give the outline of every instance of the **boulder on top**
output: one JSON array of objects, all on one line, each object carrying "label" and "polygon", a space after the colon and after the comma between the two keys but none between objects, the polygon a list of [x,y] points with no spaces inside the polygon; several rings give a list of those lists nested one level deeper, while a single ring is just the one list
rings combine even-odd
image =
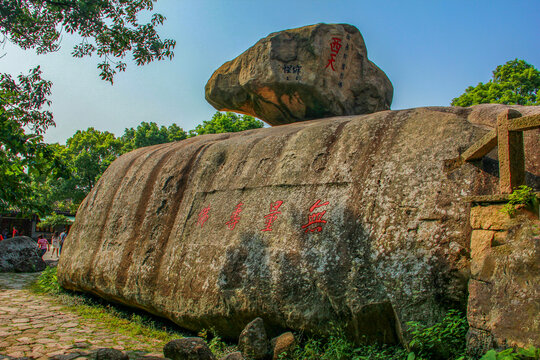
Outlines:
[{"label": "boulder on top", "polygon": [[30,238],[25,236],[19,236],[3,240],[0,243],[0,272],[36,272],[44,270],[46,268],[46,264],[40,256],[38,250],[36,242]]},{"label": "boulder on top", "polygon": [[366,114],[390,109],[394,88],[384,72],[368,59],[366,47],[362,35],[356,27],[346,24],[317,24],[273,33],[260,40],[253,46],[235,59],[224,64],[212,75],[205,88],[205,95],[208,102],[218,110],[232,111],[255,116],[272,125],[278,125],[332,116]]}]

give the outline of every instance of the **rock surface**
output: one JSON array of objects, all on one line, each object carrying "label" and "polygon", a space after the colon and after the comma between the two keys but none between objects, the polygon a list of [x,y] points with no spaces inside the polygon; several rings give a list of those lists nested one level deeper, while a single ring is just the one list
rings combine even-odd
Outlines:
[{"label": "rock surface", "polygon": [[248,359],[259,360],[266,358],[269,352],[269,344],[263,320],[260,318],[256,318],[245,327],[239,336],[238,347],[244,357]]},{"label": "rock surface", "polygon": [[255,116],[272,125],[278,125],[333,116],[364,114],[390,109],[394,89],[386,74],[368,59],[366,45],[358,29],[349,24],[317,24],[273,33],[260,40],[256,44],[233,60],[224,64],[212,75],[205,88],[205,95],[208,102],[218,110],[233,111]]},{"label": "rock surface", "polygon": [[100,348],[96,353],[96,360],[129,360],[129,358],[126,354],[119,350],[111,348]]},{"label": "rock surface", "polygon": [[165,357],[172,360],[216,360],[216,358],[211,351],[204,340],[202,338],[194,337],[189,337],[187,338],[177,339],[171,341],[164,346],[163,352]]},{"label": "rock surface", "polygon": [[286,332],[275,338],[271,339],[272,357],[273,360],[286,359],[292,358],[292,352],[296,345],[296,341],[293,332]]},{"label": "rock surface", "polygon": [[139,149],[120,157],[108,169],[80,207],[58,266],[58,278],[65,288],[92,293],[172,319],[181,326],[194,330],[213,327],[225,337],[237,337],[248,322],[260,315],[271,337],[289,329],[302,331],[329,330],[330,321],[342,324],[356,341],[399,342],[408,320],[431,324],[441,319],[448,308],[465,308],[469,270],[469,205],[461,200],[465,196],[497,193],[498,177],[481,169],[487,162],[452,168],[446,163],[489,131],[467,120],[470,110],[461,108],[422,108],[319,120],[229,134],[204,135],[177,142]]},{"label": "rock surface", "polygon": [[36,272],[44,270],[46,268],[46,264],[40,256],[38,250],[36,242],[30,238],[25,236],[20,236],[18,237],[9,238],[0,242],[0,272]]},{"label": "rock surface", "polygon": [[502,205],[475,206],[471,212],[471,223],[473,227],[471,242],[471,279],[469,284],[468,320],[471,327],[467,336],[468,350],[471,355],[483,354],[489,348],[526,347],[540,345],[540,324],[537,317],[540,312],[540,220],[533,214],[523,210],[514,219],[500,212]]}]

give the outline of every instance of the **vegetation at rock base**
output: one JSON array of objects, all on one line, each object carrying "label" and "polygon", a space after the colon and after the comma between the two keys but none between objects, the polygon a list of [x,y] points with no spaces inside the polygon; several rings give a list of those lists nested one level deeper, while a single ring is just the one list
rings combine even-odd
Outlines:
[{"label": "vegetation at rock base", "polygon": [[489,350],[485,355],[480,358],[480,360],[536,360],[540,359],[540,349],[533,346],[531,346],[525,349],[521,348],[516,349],[512,348],[506,349],[499,352],[493,350]]},{"label": "vegetation at rock base", "polygon": [[540,71],[523,60],[514,59],[502,65],[497,66],[493,73],[493,78],[486,83],[481,82],[475,87],[469,86],[462,95],[452,100],[451,105],[464,107],[486,103],[495,103],[511,105],[540,105]]},{"label": "vegetation at rock base", "polygon": [[528,208],[534,211],[538,208],[538,199],[535,194],[532,188],[525,185],[521,185],[510,194],[508,203],[504,205],[500,211],[509,214],[507,215],[513,216],[516,212],[516,205],[524,205]]},{"label": "vegetation at rock base", "polygon": [[[331,334],[323,336],[297,334],[297,346],[289,354],[284,354],[279,358],[286,359],[348,360],[471,360],[473,359],[465,355],[465,337],[468,327],[465,315],[455,310],[450,310],[440,322],[429,327],[413,322],[408,324],[411,330],[410,352],[399,346],[369,345],[357,346],[347,339],[344,331],[337,326]],[[111,304],[101,299],[64,290],[59,286],[56,275],[56,268],[47,268],[33,286],[32,290],[38,293],[51,295],[68,308],[86,318],[98,320],[107,326],[111,331],[150,340],[155,339],[168,341],[189,335],[170,322],[136,310],[119,305]],[[539,349],[531,347],[526,349],[508,349],[500,351],[490,350],[480,360],[521,360],[538,359]],[[211,350],[219,357],[238,350],[236,346],[225,342],[213,329],[199,331],[198,336],[206,340]]]},{"label": "vegetation at rock base", "polygon": [[464,355],[465,349],[465,339],[468,328],[468,324],[465,315],[456,310],[450,310],[440,322],[430,327],[426,327],[419,323],[415,322],[408,322],[412,339],[409,346],[415,355],[415,359],[421,358],[426,359],[454,359]]},{"label": "vegetation at rock base", "polygon": [[[410,352],[399,346],[371,345],[357,346],[347,339],[343,330],[336,326],[331,334],[323,336],[296,334],[298,341],[296,347],[289,353],[282,354],[279,359],[349,360],[475,360],[465,354],[465,337],[468,327],[465,315],[455,310],[450,310],[440,322],[430,327],[414,322],[407,323],[411,330]],[[131,308],[109,303],[103,299],[64,290],[59,286],[56,275],[56,268],[47,268],[40,276],[32,288],[35,293],[52,295],[69,309],[85,318],[98,320],[109,328],[112,333],[119,333],[150,341],[157,339],[167,342],[179,338],[193,335],[184,332],[174,324],[168,321]],[[532,346],[525,349],[490,350],[479,360],[531,360],[540,358],[540,350]],[[197,335],[207,341],[211,350],[218,358],[237,350],[236,345],[225,342],[213,329],[200,331]],[[141,343],[141,349],[146,344]]]}]

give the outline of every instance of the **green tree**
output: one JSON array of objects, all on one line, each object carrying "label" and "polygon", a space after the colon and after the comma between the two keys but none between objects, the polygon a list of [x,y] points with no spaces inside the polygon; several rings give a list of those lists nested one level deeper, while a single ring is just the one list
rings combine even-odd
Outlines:
[{"label": "green tree", "polygon": [[25,211],[36,211],[40,207],[39,194],[32,185],[32,177],[55,173],[56,169],[60,169],[53,151],[43,142],[43,134],[47,128],[54,125],[51,112],[42,109],[49,104],[47,97],[50,93],[51,83],[42,79],[39,67],[30,71],[29,75],[19,75],[17,81],[7,74],[0,74],[0,174],[0,210],[15,208]]},{"label": "green tree", "polygon": [[116,138],[112,133],[106,132],[102,132],[91,127],[84,131],[77,131],[72,137],[67,140],[66,146],[56,145],[57,154],[68,167],[70,171],[70,176],[63,178],[54,179],[54,182],[50,184],[52,188],[50,202],[60,201],[64,203],[64,206],[56,206],[62,208],[68,207],[72,211],[76,209],[80,203],[86,196],[94,186],[97,181],[110,164],[120,155],[123,144],[121,140]]},{"label": "green tree", "polygon": [[258,120],[251,116],[245,115],[241,116],[231,112],[222,113],[220,112],[216,112],[210,121],[204,121],[203,124],[197,126],[194,130],[190,130],[189,135],[192,136],[208,134],[212,134],[232,132],[237,132],[252,129],[262,128],[264,124],[262,121]]},{"label": "green tree", "polygon": [[[0,0],[0,34],[4,35],[0,42],[8,40],[24,49],[35,49],[39,55],[60,49],[61,33],[78,34],[83,39],[74,48],[72,55],[78,58],[95,54],[100,58],[99,66],[101,78],[112,83],[115,73],[126,69],[125,57],[130,54],[137,65],[143,65],[155,60],[172,59],[175,40],[162,40],[155,30],[165,19],[161,14],[152,14],[150,23],[140,24],[136,18],[141,12],[152,11],[154,0]],[[30,71],[28,76],[20,75],[17,82],[9,74],[0,74],[0,175],[0,210],[15,207],[20,210],[32,212],[45,204],[38,204],[49,190],[44,181],[35,188],[37,181],[43,181],[44,174],[49,174],[55,180],[60,165],[54,151],[44,143],[42,135],[48,127],[55,126],[51,112],[43,109],[51,103],[47,98],[50,94],[51,82],[41,79],[41,71],[38,67]]]},{"label": "green tree", "polygon": [[159,127],[155,122],[142,122],[136,129],[132,128],[126,128],[121,139],[124,143],[122,152],[127,152],[142,147],[165,143],[182,140],[187,138],[187,133],[180,127],[177,124],[173,124],[168,127],[163,126]]},{"label": "green tree", "polygon": [[520,105],[540,105],[540,71],[523,60],[514,59],[503,65],[499,65],[493,72],[493,78],[486,83],[480,83],[475,87],[470,86],[466,89],[464,94],[452,100],[451,106],[468,106],[485,103],[515,104]]},{"label": "green tree", "polygon": [[95,54],[102,60],[98,65],[102,79],[112,82],[116,71],[125,71],[126,64],[123,60],[129,52],[137,65],[144,65],[154,60],[171,59],[174,55],[175,40],[162,40],[157,33],[156,27],[163,24],[165,17],[159,13],[152,14],[150,23],[140,24],[137,19],[140,12],[153,10],[154,0],[0,0],[0,32],[9,40],[23,49],[36,49],[38,55],[59,50],[62,31],[71,34],[79,34],[82,38],[81,42],[74,47],[72,55],[78,58]]}]

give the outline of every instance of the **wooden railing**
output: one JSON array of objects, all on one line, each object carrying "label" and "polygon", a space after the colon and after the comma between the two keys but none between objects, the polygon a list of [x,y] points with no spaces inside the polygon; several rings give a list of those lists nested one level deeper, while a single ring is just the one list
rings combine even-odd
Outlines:
[{"label": "wooden railing", "polygon": [[512,192],[515,188],[525,184],[525,157],[523,135],[523,131],[540,128],[540,114],[524,116],[518,111],[511,109],[507,109],[498,115],[496,128],[488,133],[460,155],[461,162],[468,162],[478,160],[489,153],[494,147],[498,146],[499,170],[499,188],[501,194],[507,194]]}]

